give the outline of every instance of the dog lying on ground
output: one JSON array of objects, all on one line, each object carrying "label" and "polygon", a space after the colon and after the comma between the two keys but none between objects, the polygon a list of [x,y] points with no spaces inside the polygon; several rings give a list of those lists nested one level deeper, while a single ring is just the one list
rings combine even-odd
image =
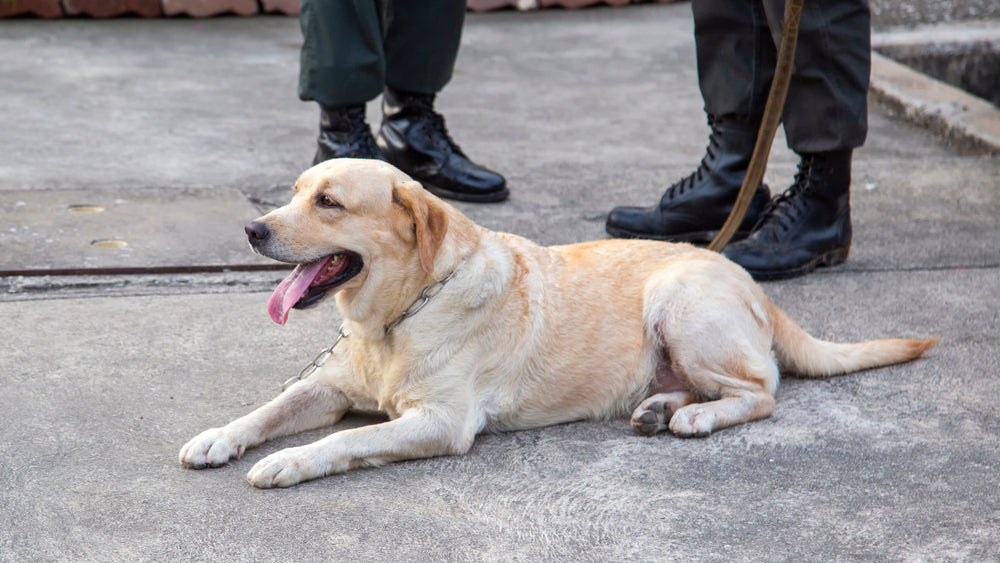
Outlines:
[{"label": "dog lying on ground", "polygon": [[485,230],[390,165],[374,160],[336,159],[314,166],[297,180],[293,201],[250,224],[246,229],[253,249],[266,256],[299,266],[274,292],[267,307],[274,321],[283,324],[291,308],[311,306],[333,292],[347,335],[321,369],[290,386],[271,402],[221,428],[210,429],[193,438],[180,451],[180,463],[191,468],[217,467],[270,438],[333,425],[349,410],[385,412],[390,421],[334,433],[318,442],[277,452],[256,463],[246,478],[258,488],[283,487],[354,468],[468,451],[477,433],[534,428],[578,420],[607,418],[632,413],[631,423],[640,434],[651,435],[666,429],[680,437],[703,437],[719,429],[770,416],[781,370],[809,377],[822,377],[912,360],[934,345],[935,340],[879,340],[849,345],[814,340],[775,306],[745,271],[716,253],[686,245],[647,241],[606,240],[545,248],[520,237]]}]

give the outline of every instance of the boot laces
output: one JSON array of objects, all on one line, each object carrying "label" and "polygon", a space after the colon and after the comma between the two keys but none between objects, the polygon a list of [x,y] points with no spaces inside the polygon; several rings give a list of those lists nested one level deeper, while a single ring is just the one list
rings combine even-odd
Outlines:
[{"label": "boot laces", "polygon": [[719,147],[719,142],[718,119],[709,114],[708,119],[708,123],[712,131],[709,138],[709,142],[705,150],[705,155],[698,166],[695,171],[673,184],[667,191],[665,195],[667,200],[671,200],[690,190],[698,182],[702,181],[708,168],[708,161],[715,158],[714,149]]},{"label": "boot laces", "polygon": [[798,165],[798,170],[794,178],[793,184],[779,196],[772,200],[762,215],[761,224],[765,221],[772,222],[784,232],[789,231],[801,215],[805,212],[808,199],[800,196],[810,191],[813,187],[811,177],[816,167],[815,159],[804,156]]},{"label": "boot laces", "polygon": [[416,95],[406,99],[406,106],[416,111],[423,119],[422,129],[440,149],[464,156],[462,150],[450,136],[446,126],[444,116],[434,110],[433,104],[434,100],[434,95]]}]

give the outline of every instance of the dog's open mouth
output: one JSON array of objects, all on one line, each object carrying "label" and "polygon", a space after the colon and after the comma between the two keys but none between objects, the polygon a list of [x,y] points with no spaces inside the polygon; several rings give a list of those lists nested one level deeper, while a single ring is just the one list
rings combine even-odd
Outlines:
[{"label": "dog's open mouth", "polygon": [[316,261],[298,265],[292,273],[278,285],[268,302],[268,311],[273,321],[279,324],[285,324],[290,308],[307,308],[319,302],[327,292],[354,277],[360,272],[363,264],[359,256],[351,252],[343,252],[324,257]]}]

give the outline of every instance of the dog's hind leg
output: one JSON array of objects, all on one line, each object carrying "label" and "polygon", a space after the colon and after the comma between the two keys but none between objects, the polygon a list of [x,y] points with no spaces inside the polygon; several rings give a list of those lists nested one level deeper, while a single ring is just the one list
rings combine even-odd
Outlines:
[{"label": "dog's hind leg", "polygon": [[705,437],[717,430],[770,416],[774,409],[775,402],[772,396],[763,390],[728,389],[724,391],[722,398],[712,401],[690,404],[679,409],[673,414],[668,426],[671,432],[680,437]]},{"label": "dog's hind leg", "polygon": [[344,415],[350,406],[350,400],[339,390],[315,377],[297,383],[263,406],[223,427],[206,430],[189,441],[180,451],[179,462],[186,467],[197,469],[225,465],[231,458],[240,458],[246,450],[262,443],[268,439],[300,432],[334,424]]},{"label": "dog's hind leg", "polygon": [[719,400],[698,403],[695,393],[683,391],[656,394],[645,399],[632,413],[631,424],[638,434],[650,436],[666,429],[681,437],[702,437],[710,435],[714,431],[738,424],[768,417],[772,414],[775,403],[773,398],[766,390],[724,389]]},{"label": "dog's hind leg", "polygon": [[771,330],[765,308],[766,299],[746,273],[714,257],[703,256],[679,267],[664,269],[651,278],[645,292],[644,324],[652,344],[657,346],[671,376],[679,382],[683,391],[668,398],[675,404],[659,401],[656,396],[646,400],[642,405],[664,404],[663,415],[650,408],[652,415],[637,411],[640,433],[645,429],[658,431],[669,416],[666,427],[681,437],[706,436],[719,429],[770,416],[774,408],[773,395],[779,383],[778,366],[771,353]]},{"label": "dog's hind leg", "polygon": [[731,335],[723,335],[715,345],[699,345],[683,350],[674,349],[674,368],[690,390],[684,397],[673,398],[676,404],[679,398],[687,402],[673,407],[667,428],[676,435],[682,437],[704,437],[717,430],[770,416],[773,412],[775,403],[772,393],[776,388],[779,375],[777,365],[768,353]]}]

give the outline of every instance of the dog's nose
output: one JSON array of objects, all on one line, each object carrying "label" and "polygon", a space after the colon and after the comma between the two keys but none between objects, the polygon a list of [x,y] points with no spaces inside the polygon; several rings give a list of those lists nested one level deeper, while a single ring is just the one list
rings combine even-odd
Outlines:
[{"label": "dog's nose", "polygon": [[267,239],[271,233],[269,228],[265,223],[254,221],[245,226],[245,231],[251,244],[255,245]]}]

